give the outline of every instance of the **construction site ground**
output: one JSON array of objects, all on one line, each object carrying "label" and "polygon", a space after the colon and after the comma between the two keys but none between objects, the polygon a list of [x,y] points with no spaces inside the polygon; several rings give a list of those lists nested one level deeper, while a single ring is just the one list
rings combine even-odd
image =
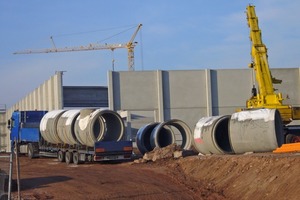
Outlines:
[{"label": "construction site ground", "polygon": [[[44,158],[28,159],[26,156],[20,157],[21,199],[70,199],[74,200],[79,199],[120,199],[171,200],[178,199],[182,200],[187,199],[257,199],[286,199],[293,200],[299,199],[300,195],[300,153],[294,153],[277,154],[271,153],[252,153],[241,155],[211,155],[205,156],[195,155],[178,158],[166,158],[153,161],[143,162],[101,163],[88,163],[77,165],[61,163],[54,158]],[[14,181],[13,199],[17,199],[16,182]],[[16,178],[16,171],[13,174],[15,180]]]}]

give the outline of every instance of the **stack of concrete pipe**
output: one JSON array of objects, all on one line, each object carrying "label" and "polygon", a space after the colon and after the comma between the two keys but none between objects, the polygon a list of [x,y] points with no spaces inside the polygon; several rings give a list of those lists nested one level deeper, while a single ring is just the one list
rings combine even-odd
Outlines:
[{"label": "stack of concrete pipe", "polygon": [[84,145],[89,147],[93,147],[95,142],[100,141],[117,141],[121,140],[124,134],[125,130],[124,123],[122,119],[119,114],[113,111],[105,109],[83,109],[81,110],[56,110],[48,112],[42,119],[40,125],[40,130],[41,134],[45,141],[53,144]]},{"label": "stack of concrete pipe", "polygon": [[283,128],[280,113],[274,109],[257,109],[259,110],[244,111],[238,112],[231,115],[208,117],[204,117],[199,120],[194,130],[194,147],[199,153],[206,154],[239,154],[249,152],[265,152],[272,151],[283,144]]},{"label": "stack of concrete pipe", "polygon": [[[168,121],[162,122],[161,123],[157,122],[150,123],[140,128],[137,133],[136,140],[137,146],[140,152],[144,154],[151,151],[156,147],[165,147],[171,144],[175,143],[179,143],[182,149],[190,149],[192,145],[192,134],[190,129],[187,124],[180,120],[176,119],[173,119]],[[175,129],[181,134],[180,141],[176,140]]]}]

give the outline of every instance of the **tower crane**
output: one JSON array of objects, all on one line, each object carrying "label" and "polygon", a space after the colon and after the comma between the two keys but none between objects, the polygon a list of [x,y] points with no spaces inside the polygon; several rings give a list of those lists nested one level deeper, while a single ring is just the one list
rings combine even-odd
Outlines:
[{"label": "tower crane", "polygon": [[[110,44],[91,44],[84,46],[68,47],[60,48],[56,48],[54,44],[54,48],[43,49],[37,50],[26,50],[14,52],[14,54],[23,54],[44,53],[51,53],[66,52],[81,51],[98,50],[102,50],[109,49],[113,51],[116,49],[122,48],[126,48],[128,52],[128,70],[130,71],[134,71],[134,48],[137,44],[134,40],[138,32],[141,28],[143,24],[139,24],[136,29],[130,40],[126,43]],[[51,37],[52,42],[53,42],[53,38]]]}]

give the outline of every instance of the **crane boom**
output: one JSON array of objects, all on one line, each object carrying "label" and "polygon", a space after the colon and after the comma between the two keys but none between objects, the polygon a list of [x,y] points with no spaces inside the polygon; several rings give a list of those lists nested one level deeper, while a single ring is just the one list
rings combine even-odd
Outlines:
[{"label": "crane boom", "polygon": [[43,53],[52,53],[67,52],[82,51],[99,50],[103,50],[108,49],[113,51],[113,50],[121,48],[127,48],[128,52],[128,70],[130,71],[134,71],[134,48],[137,44],[133,42],[138,32],[142,26],[142,24],[138,24],[137,28],[129,41],[130,42],[125,43],[115,44],[90,44],[85,46],[67,47],[62,48],[58,48],[54,45],[55,48],[51,48],[35,50],[26,50],[14,52],[14,54],[24,54]]},{"label": "crane boom", "polygon": [[247,101],[247,109],[270,108],[274,109],[278,109],[281,115],[283,123],[289,123],[293,119],[299,119],[300,117],[299,108],[294,108],[289,105],[284,105],[282,95],[281,93],[275,93],[273,86],[273,83],[281,83],[281,80],[278,80],[272,77],[269,67],[268,60],[267,50],[266,46],[262,43],[261,31],[258,25],[258,19],[255,12],[255,6],[249,5],[246,10],[248,25],[250,29],[250,39],[252,43],[251,55],[253,60],[249,66],[254,69],[259,89],[257,93],[255,88],[252,89],[254,95],[249,99]]},{"label": "crane boom", "polygon": [[252,69],[253,67],[256,72],[256,76],[257,80],[260,84],[259,83],[259,88],[260,94],[264,96],[269,95],[273,95],[274,91],[272,83],[271,73],[270,73],[267,55],[267,49],[265,45],[263,44],[261,34],[261,30],[259,29],[258,22],[258,18],[257,18],[255,13],[254,6],[248,6],[247,9],[247,15],[248,25],[250,28],[250,40],[252,41],[252,45],[251,54],[254,61],[250,66]]},{"label": "crane boom", "polygon": [[41,53],[52,53],[65,52],[80,51],[99,50],[108,49],[113,50],[119,48],[127,48],[127,44],[104,44],[106,45],[98,44],[89,44],[91,45],[75,47],[56,48],[52,48],[35,50],[26,50],[22,51],[14,52],[14,54],[24,54]]}]

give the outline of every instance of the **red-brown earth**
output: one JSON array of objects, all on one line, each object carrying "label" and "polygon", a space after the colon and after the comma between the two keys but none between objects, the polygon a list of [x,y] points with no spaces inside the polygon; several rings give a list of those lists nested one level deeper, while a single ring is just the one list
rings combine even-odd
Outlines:
[{"label": "red-brown earth", "polygon": [[[61,163],[52,158],[39,158],[30,160],[26,157],[20,157],[21,199],[69,199],[73,200],[80,199],[144,199],[148,200],[171,199],[238,199],[284,199],[295,200],[300,198],[300,153],[281,154],[265,153],[261,154],[255,153],[246,155],[213,155],[205,156],[195,155],[177,159],[171,158],[161,159],[154,162],[150,161],[143,163],[130,162],[116,163],[89,163],[77,165]],[[17,199],[17,191],[13,191],[13,199]],[[17,177],[14,171],[14,179]]]}]

